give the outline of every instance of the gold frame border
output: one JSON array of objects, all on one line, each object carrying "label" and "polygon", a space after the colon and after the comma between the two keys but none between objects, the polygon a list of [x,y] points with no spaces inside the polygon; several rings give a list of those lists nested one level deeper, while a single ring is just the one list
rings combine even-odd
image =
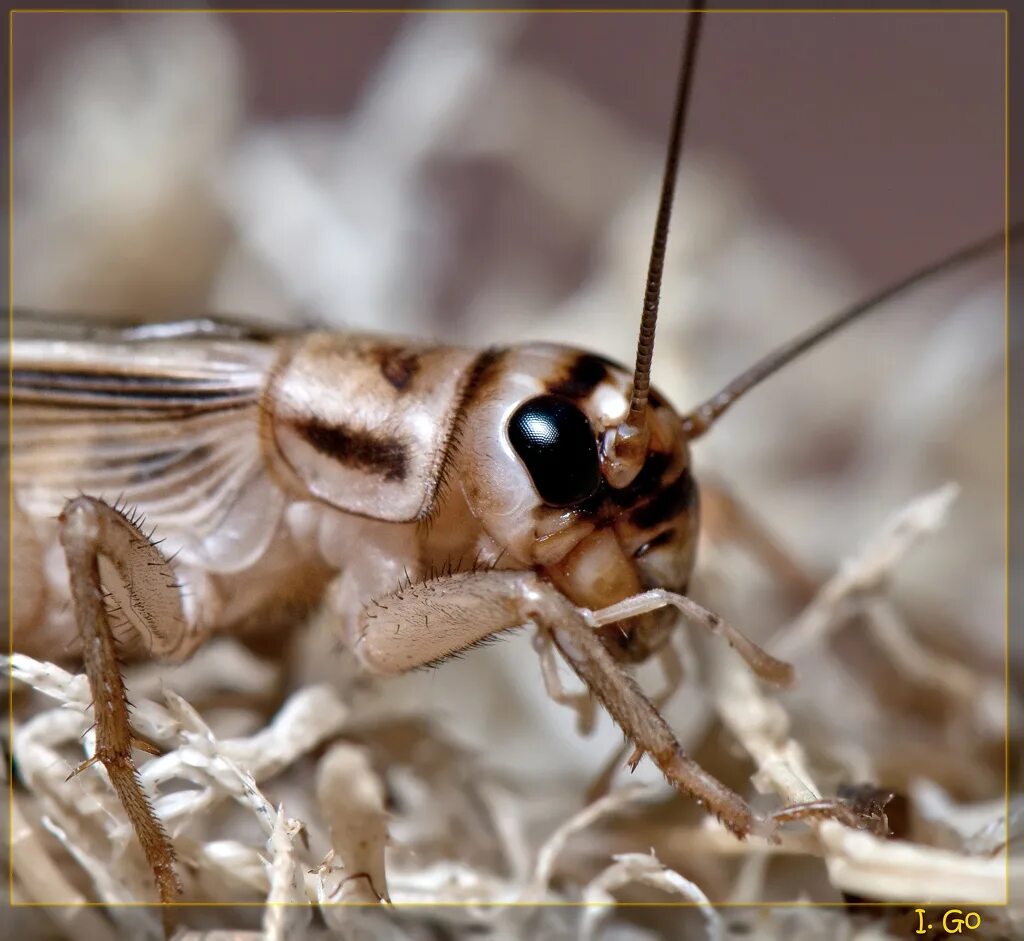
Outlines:
[{"label": "gold frame border", "polygon": [[[1010,11],[1008,7],[991,7],[935,9],[922,7],[866,8],[732,7],[701,11],[709,14],[748,13],[1001,13],[1004,38],[1004,220],[1004,432],[1004,559],[1006,570],[1004,610],[1005,633],[1004,646],[1004,858],[1006,865],[1006,894],[1003,902],[950,902],[974,908],[1008,908],[1010,904],[1010,610]],[[8,352],[14,348],[14,13],[219,13],[384,13],[694,13],[689,7],[670,8],[642,7],[636,9],[503,7],[491,9],[476,7],[417,8],[401,7],[362,8],[358,7],[237,8],[209,7],[105,7],[81,8],[42,7],[38,9],[10,9],[7,13],[7,318]],[[36,902],[14,901],[14,690],[13,667],[8,659],[8,690],[7,717],[10,751],[8,758],[8,904],[13,908],[225,908],[306,907],[313,902]],[[494,908],[517,907],[558,908],[618,907],[629,908],[702,908],[707,903],[690,901],[626,902],[539,901],[535,902],[397,902],[389,903],[396,908]],[[907,901],[835,902],[780,901],[776,902],[710,902],[712,908],[831,908],[912,907],[943,908],[943,904]],[[8,557],[7,574],[8,653],[14,655],[13,529],[14,493],[11,458],[7,468]],[[7,454],[13,456],[13,356],[7,356]],[[337,902],[319,903],[332,907],[377,908],[380,902]]]}]

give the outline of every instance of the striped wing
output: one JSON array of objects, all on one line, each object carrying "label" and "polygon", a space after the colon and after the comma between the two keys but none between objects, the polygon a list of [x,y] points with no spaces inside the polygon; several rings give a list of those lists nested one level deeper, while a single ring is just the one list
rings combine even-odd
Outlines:
[{"label": "striped wing", "polygon": [[264,552],[283,512],[284,496],[265,471],[259,439],[259,399],[277,350],[269,338],[210,321],[123,328],[84,327],[34,315],[15,317],[12,371],[12,476],[17,502],[31,515],[56,516],[69,496],[82,492],[135,507],[186,560],[216,572],[240,571]]}]

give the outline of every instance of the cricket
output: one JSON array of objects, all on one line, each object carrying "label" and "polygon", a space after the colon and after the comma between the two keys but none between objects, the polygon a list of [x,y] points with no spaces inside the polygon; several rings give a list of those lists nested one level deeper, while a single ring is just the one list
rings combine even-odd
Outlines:
[{"label": "cricket", "polygon": [[[694,4],[681,24],[677,88],[665,90],[665,161],[646,282],[636,284],[636,307],[616,314],[637,324],[637,344],[616,362],[574,345],[533,342],[476,349],[381,333],[265,327],[215,315],[155,323],[122,316],[84,322],[66,313],[16,309],[12,317],[13,651],[44,660],[71,656],[80,663],[91,689],[96,749],[67,776],[105,774],[142,850],[161,904],[185,901],[176,846],[139,777],[140,753],[161,753],[134,725],[125,665],[142,661],[184,663],[215,636],[242,633],[255,623],[292,623],[297,613],[323,608],[340,642],[366,674],[383,678],[446,668],[446,661],[516,630],[529,630],[548,697],[575,713],[582,731],[592,726],[598,705],[613,719],[627,743],[615,760],[634,769],[646,757],[672,787],[717,820],[734,839],[775,843],[802,825],[831,821],[882,840],[890,835],[886,793],[864,803],[841,793],[758,809],[688,754],[659,708],[687,679],[672,639],[681,631],[711,634],[770,691],[800,682],[784,655],[749,638],[746,627],[689,597],[702,522],[701,445],[765,381],[867,317],[883,317],[892,302],[999,253],[1022,229],[984,233],[848,307],[735,367],[703,401],[670,403],[656,386],[658,329],[667,246],[678,181],[687,171],[685,140],[690,101],[699,93],[703,4]],[[658,697],[640,687],[631,671],[648,659],[662,663],[669,689]],[[584,692],[565,688],[561,667],[576,676]]]}]

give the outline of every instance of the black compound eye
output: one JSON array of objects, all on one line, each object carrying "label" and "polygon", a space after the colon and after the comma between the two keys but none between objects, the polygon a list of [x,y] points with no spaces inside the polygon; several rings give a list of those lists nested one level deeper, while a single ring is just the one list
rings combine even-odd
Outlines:
[{"label": "black compound eye", "polygon": [[585,500],[596,492],[601,480],[597,442],[592,428],[586,416],[568,400],[554,395],[542,395],[524,402],[513,414],[508,425],[508,438],[513,448],[525,465],[540,496],[546,504],[557,507],[569,506]]}]

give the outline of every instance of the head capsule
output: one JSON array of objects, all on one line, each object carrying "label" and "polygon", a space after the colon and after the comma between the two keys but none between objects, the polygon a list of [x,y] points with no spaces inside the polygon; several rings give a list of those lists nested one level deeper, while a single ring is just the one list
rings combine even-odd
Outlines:
[{"label": "head capsule", "polygon": [[[656,586],[684,593],[693,568],[699,521],[698,492],[689,468],[689,452],[679,416],[654,392],[647,406],[649,437],[641,469],[626,486],[616,486],[612,455],[607,453],[608,432],[621,424],[630,406],[631,372],[603,358],[561,346],[534,344],[508,349],[500,356],[475,392],[464,426],[458,479],[470,509],[490,537],[516,562],[540,571],[576,605],[596,610]],[[619,660],[641,660],[660,645],[675,615],[660,611],[601,629],[605,645]]]}]

